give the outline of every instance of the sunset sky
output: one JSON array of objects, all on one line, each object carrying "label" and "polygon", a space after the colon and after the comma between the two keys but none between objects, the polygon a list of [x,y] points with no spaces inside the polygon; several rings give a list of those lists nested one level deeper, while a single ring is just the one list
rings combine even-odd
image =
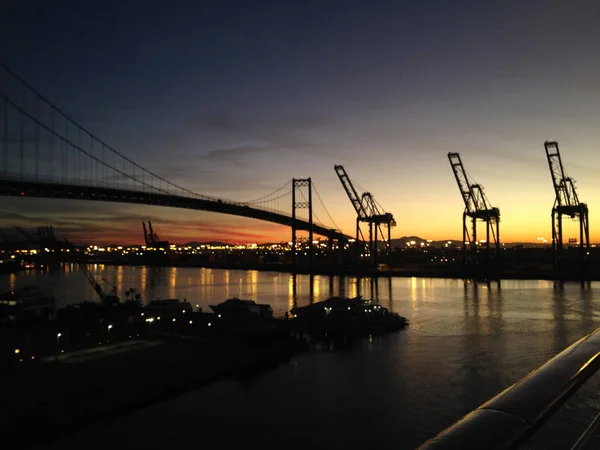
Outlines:
[{"label": "sunset sky", "polygon": [[[353,234],[355,213],[335,173],[334,164],[343,164],[351,178],[370,191],[398,221],[392,237],[416,235],[426,239],[460,239],[463,202],[446,156],[448,152],[459,152],[472,181],[482,184],[491,203],[500,208],[502,241],[507,242],[550,239],[550,216],[554,195],[543,144],[545,140],[558,140],[566,170],[577,182],[579,198],[589,205],[591,242],[600,242],[600,49],[600,3],[596,0],[533,0],[524,2],[476,1],[239,1],[101,2],[10,0],[0,8],[0,59],[84,126],[136,162],[178,184],[202,194],[243,201],[266,195],[295,177],[311,177],[335,221],[346,233]],[[232,242],[288,241],[291,230],[274,224],[212,213],[133,205],[15,198],[2,198],[0,227],[54,225],[58,234],[78,242],[142,242],[141,220],[152,220],[161,238],[174,241],[225,240]],[[567,220],[564,237],[576,237],[577,227]],[[318,217],[326,221],[326,214],[317,207]]]}]

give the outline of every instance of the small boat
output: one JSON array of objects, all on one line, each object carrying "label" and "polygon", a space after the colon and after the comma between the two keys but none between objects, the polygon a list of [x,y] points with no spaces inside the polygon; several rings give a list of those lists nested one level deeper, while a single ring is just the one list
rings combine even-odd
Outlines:
[{"label": "small boat", "polygon": [[258,304],[251,300],[245,300],[237,298],[231,298],[217,305],[209,305],[210,307],[215,313],[220,314],[225,317],[246,317],[273,318],[273,312],[271,306],[267,304]]}]

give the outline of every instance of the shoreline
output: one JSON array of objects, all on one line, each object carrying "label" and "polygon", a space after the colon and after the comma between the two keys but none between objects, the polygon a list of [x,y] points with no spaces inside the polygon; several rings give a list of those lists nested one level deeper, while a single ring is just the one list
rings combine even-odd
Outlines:
[{"label": "shoreline", "polygon": [[490,281],[515,280],[538,280],[566,282],[579,282],[600,281],[600,272],[589,274],[583,277],[579,274],[565,273],[560,276],[556,276],[551,269],[546,270],[540,269],[527,271],[501,270],[491,273],[467,271],[459,267],[438,270],[434,269],[396,268],[389,268],[382,270],[365,268],[361,269],[355,268],[334,268],[317,267],[312,270],[301,268],[294,268],[290,265],[274,264],[240,264],[232,265],[188,263],[147,263],[125,262],[109,260],[93,260],[89,261],[72,261],[62,262],[56,264],[99,264],[113,266],[152,267],[178,267],[201,268],[223,270],[233,270],[287,273],[294,275],[347,276],[362,278],[428,278]]}]

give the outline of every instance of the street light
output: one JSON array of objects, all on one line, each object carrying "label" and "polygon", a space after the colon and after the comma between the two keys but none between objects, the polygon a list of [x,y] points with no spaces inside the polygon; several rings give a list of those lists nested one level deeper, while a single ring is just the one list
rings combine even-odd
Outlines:
[{"label": "street light", "polygon": [[59,332],[58,334],[57,332],[57,338],[56,336],[57,342],[57,348],[60,349],[60,338],[62,335],[63,334]]},{"label": "street light", "polygon": [[113,325],[108,325],[107,328],[107,342],[110,342],[110,330],[112,329]]},{"label": "street light", "polygon": [[151,337],[151,327],[152,323],[154,320],[154,318],[150,317],[151,318],[147,318],[146,321],[149,325],[149,334]]}]

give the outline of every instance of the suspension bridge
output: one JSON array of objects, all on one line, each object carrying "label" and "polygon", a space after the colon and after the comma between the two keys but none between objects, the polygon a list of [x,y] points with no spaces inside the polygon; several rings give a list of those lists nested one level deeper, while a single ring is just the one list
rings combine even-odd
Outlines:
[{"label": "suspension bridge", "polygon": [[[294,179],[269,194],[253,200],[242,202],[199,194],[176,184],[143,167],[109,145],[80,125],[5,65],[0,62],[0,195],[129,203],[191,209],[240,216],[279,224],[291,227],[294,242],[296,230],[303,230],[333,239],[344,241],[350,238],[340,231],[327,210],[311,178]],[[318,203],[332,224],[328,225],[321,222],[313,206],[312,195],[315,191]]]}]

